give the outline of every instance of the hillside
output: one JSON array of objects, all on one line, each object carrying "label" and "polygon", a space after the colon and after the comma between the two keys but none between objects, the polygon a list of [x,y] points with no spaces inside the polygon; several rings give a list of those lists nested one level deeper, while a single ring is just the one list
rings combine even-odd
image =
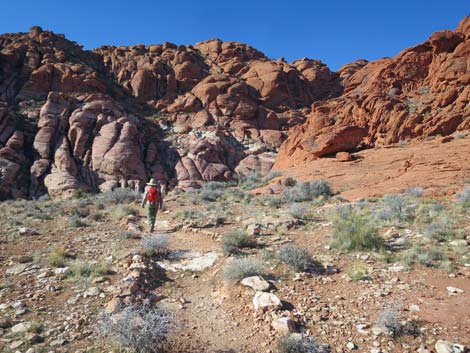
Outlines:
[{"label": "hillside", "polygon": [[276,170],[293,169],[299,164],[308,169],[307,164],[319,158],[335,156],[336,152],[350,152],[461,132],[468,130],[468,102],[469,18],[464,18],[455,31],[436,32],[424,43],[405,50],[394,58],[386,58],[370,63],[362,60],[346,65],[335,74],[319,61],[304,58],[287,64],[283,59],[275,61],[248,45],[214,39],[188,46],[165,43],[160,45],[120,47],[105,46],[89,51],[59,35],[33,26],[29,33],[7,34],[0,36],[0,165],[2,172],[0,198],[37,197],[47,192],[52,196],[67,197],[77,188],[93,192],[111,189],[121,184],[139,188],[150,177],[157,178],[169,187],[200,187],[202,182],[231,180],[255,172],[265,175],[274,163]]}]

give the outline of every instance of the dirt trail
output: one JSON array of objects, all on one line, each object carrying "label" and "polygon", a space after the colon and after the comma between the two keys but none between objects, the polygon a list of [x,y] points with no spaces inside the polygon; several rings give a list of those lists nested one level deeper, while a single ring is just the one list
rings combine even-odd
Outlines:
[{"label": "dirt trail", "polygon": [[[172,340],[172,351],[181,353],[186,352],[223,353],[234,352],[269,352],[265,342],[263,347],[261,342],[251,339],[257,332],[251,310],[251,290],[234,286],[224,285],[221,276],[221,268],[226,261],[220,251],[218,242],[202,232],[197,233],[181,231],[172,232],[167,230],[172,228],[172,213],[161,213],[157,222],[155,234],[165,234],[169,237],[169,249],[182,253],[199,253],[203,255],[209,253],[216,253],[218,257],[214,265],[202,271],[166,270],[168,279],[162,286],[156,289],[155,293],[166,298],[160,302],[162,306],[167,308],[174,312],[179,326]],[[174,264],[179,261],[169,261]]]}]

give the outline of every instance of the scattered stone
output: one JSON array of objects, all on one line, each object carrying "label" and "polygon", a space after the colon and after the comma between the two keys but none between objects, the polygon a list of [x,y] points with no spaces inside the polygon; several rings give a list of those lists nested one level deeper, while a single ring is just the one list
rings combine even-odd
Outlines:
[{"label": "scattered stone", "polygon": [[402,265],[394,265],[396,266],[392,266],[388,268],[389,271],[394,272],[403,272],[407,269]]},{"label": "scattered stone", "polygon": [[296,331],[296,326],[295,322],[291,319],[286,317],[282,317],[273,321],[271,324],[272,328],[278,333],[282,335],[286,335],[292,333]]},{"label": "scattered stone", "polygon": [[255,290],[256,291],[262,291],[262,292],[266,291],[270,288],[270,284],[260,276],[252,276],[250,277],[244,278],[241,282],[242,285],[249,287]]},{"label": "scattered stone", "polygon": [[98,296],[100,293],[101,292],[99,288],[95,287],[90,287],[84,292],[83,297],[89,297]]},{"label": "scattered stone", "polygon": [[420,310],[420,309],[419,305],[413,304],[411,305],[410,306],[410,311],[414,311],[419,312]]},{"label": "scattered stone", "polygon": [[5,317],[6,318],[0,318],[0,329],[6,329],[11,327],[12,325],[12,323],[10,319]]},{"label": "scattered stone", "polygon": [[31,229],[24,227],[20,227],[19,230],[19,234],[22,235],[27,236],[38,235],[38,232],[32,229]]},{"label": "scattered stone", "polygon": [[247,231],[248,235],[255,236],[257,236],[261,234],[261,232],[262,228],[260,224],[249,224],[246,228],[246,233]]},{"label": "scattered stone", "polygon": [[70,273],[70,267],[66,266],[68,267],[63,267],[54,269],[54,274],[57,275],[66,275]]},{"label": "scattered stone", "polygon": [[18,333],[22,333],[27,331],[32,327],[32,323],[30,322],[23,322],[17,324],[12,327],[11,328],[11,332],[15,334]]},{"label": "scattered stone", "polygon": [[443,340],[438,340],[435,345],[436,352],[439,353],[464,353],[466,350],[465,346],[458,344],[453,343]]},{"label": "scattered stone", "polygon": [[260,311],[264,312],[270,310],[276,310],[281,308],[282,304],[279,298],[275,295],[271,293],[269,293],[258,291],[260,292],[256,292],[255,296],[253,298],[254,311],[256,312]]},{"label": "scattered stone", "polygon": [[353,342],[349,341],[346,346],[349,351],[350,349],[350,351],[355,349],[357,348],[355,344]]},{"label": "scattered stone", "polygon": [[26,255],[22,255],[18,256],[13,256],[11,259],[12,262],[15,262],[21,264],[29,263],[33,261],[33,257]]},{"label": "scattered stone", "polygon": [[19,264],[14,266],[6,270],[6,274],[13,275],[18,275],[22,273],[30,267],[30,264],[25,263],[21,263]]},{"label": "scattered stone", "polygon": [[343,162],[352,161],[353,159],[352,155],[350,153],[346,152],[337,152],[336,155],[336,159],[341,162]]},{"label": "scattered stone", "polygon": [[446,287],[448,292],[451,294],[459,294],[464,293],[464,290],[454,287],[450,286],[449,286],[447,287]]},{"label": "scattered stone", "polygon": [[18,341],[13,341],[9,346],[12,350],[16,349],[23,345],[24,343],[23,341],[17,340]]}]

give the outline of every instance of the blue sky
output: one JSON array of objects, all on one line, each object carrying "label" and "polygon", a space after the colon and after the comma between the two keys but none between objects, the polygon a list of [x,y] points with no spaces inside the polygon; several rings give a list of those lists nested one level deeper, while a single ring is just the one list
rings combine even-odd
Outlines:
[{"label": "blue sky", "polygon": [[385,56],[395,56],[403,49],[426,40],[432,32],[444,29],[454,29],[462,18],[470,13],[470,2],[466,0],[394,0],[388,1],[372,0],[341,1],[337,0],[317,1],[313,0],[263,1],[252,0],[168,1],[136,0],[132,1],[114,0],[79,0],[75,1],[65,0],[2,0],[2,19],[0,23],[0,33],[11,32],[26,32],[33,24],[60,33],[90,49],[106,44],[121,45],[162,43],[168,41],[178,44],[194,44],[199,41],[215,37],[228,41],[232,40],[248,43],[275,60],[282,57],[289,61],[304,57],[319,59],[335,70],[342,65],[360,58],[372,60]]}]

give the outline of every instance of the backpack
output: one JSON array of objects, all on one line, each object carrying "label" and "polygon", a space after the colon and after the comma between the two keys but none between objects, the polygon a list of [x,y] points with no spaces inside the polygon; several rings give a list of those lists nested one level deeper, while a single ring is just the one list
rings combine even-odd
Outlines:
[{"label": "backpack", "polygon": [[157,189],[158,188],[151,186],[153,187],[150,187],[147,193],[147,201],[152,204],[157,202],[159,198],[159,193]]}]

